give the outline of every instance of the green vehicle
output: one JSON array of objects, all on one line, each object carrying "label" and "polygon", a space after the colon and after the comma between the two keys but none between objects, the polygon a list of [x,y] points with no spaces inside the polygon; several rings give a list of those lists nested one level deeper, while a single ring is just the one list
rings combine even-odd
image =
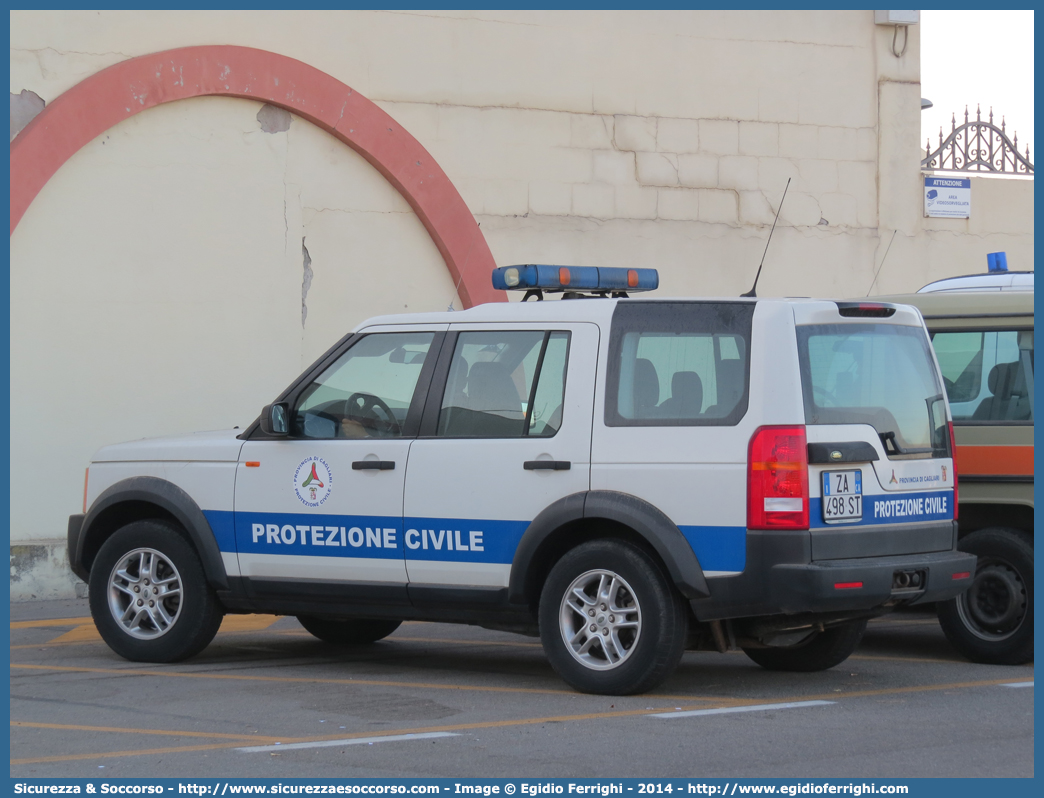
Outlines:
[{"label": "green vehicle", "polygon": [[1033,291],[993,291],[921,293],[873,299],[913,305],[920,309],[931,337],[944,380],[953,419],[957,453],[959,549],[979,556],[972,586],[958,598],[938,605],[940,623],[948,639],[962,654],[979,663],[1020,664],[1033,660],[1033,404],[1034,400]]}]

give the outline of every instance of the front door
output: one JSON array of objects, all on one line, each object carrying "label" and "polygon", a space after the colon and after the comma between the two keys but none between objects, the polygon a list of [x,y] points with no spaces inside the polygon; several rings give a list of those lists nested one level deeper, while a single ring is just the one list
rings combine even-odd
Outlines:
[{"label": "front door", "polygon": [[406,572],[403,555],[402,504],[407,457],[421,408],[419,383],[426,358],[435,356],[436,330],[401,328],[377,328],[353,339],[348,348],[291,397],[290,438],[248,440],[242,449],[235,490],[235,530],[240,570],[257,595],[299,593],[350,597],[350,583],[356,583],[371,600],[405,601]]}]

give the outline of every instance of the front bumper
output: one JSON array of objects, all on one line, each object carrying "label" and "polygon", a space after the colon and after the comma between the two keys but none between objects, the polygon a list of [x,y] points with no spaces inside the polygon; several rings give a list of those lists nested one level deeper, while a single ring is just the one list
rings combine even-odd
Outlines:
[{"label": "front bumper", "polygon": [[68,558],[71,570],[84,582],[89,582],[89,572],[83,567],[81,562],[77,556],[78,545],[85,517],[82,513],[69,516],[67,532],[67,544]]},{"label": "front bumper", "polygon": [[[827,612],[876,608],[892,601],[900,601],[904,604],[916,604],[948,600],[957,596],[970,586],[976,565],[976,557],[958,550],[925,554],[824,561],[807,564],[780,564],[772,567],[769,575],[770,593],[782,613]],[[923,578],[923,584],[916,588],[898,588],[894,585],[896,573],[919,573]]]}]

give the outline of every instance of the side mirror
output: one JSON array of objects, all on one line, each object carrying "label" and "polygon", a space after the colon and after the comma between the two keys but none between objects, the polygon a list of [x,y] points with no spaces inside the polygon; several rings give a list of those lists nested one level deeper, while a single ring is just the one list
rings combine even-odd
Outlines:
[{"label": "side mirror", "polygon": [[283,402],[268,405],[263,408],[260,417],[260,428],[267,435],[281,437],[289,435],[288,412],[288,404]]}]

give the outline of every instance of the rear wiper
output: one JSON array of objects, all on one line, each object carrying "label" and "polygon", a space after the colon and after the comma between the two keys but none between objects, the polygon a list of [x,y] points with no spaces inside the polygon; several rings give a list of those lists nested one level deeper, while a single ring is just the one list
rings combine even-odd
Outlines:
[{"label": "rear wiper", "polygon": [[896,434],[893,430],[881,433],[878,433],[886,450],[886,454],[896,454],[903,455],[929,453],[936,451],[931,447],[925,448],[904,448],[896,441]]}]

